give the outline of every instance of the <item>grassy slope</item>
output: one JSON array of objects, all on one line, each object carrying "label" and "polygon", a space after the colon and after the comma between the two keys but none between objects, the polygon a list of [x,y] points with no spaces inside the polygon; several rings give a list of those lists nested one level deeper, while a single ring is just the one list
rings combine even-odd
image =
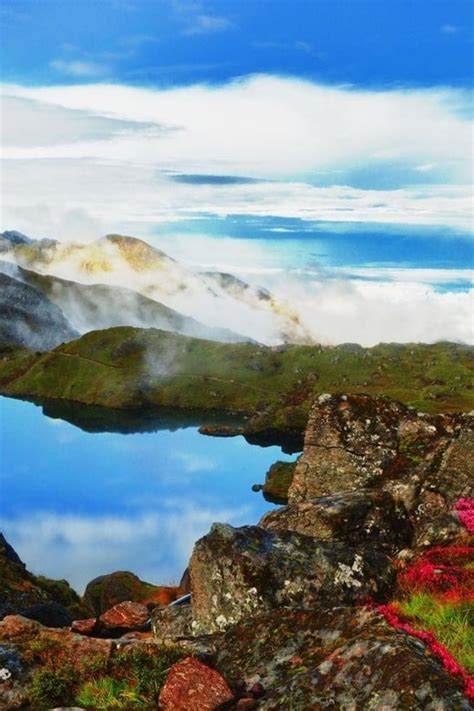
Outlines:
[{"label": "grassy slope", "polygon": [[37,398],[57,398],[115,408],[168,407],[192,409],[237,411],[260,415],[261,425],[283,429],[293,423],[296,427],[303,426],[310,403],[318,393],[344,391],[387,395],[430,412],[474,409],[474,395],[471,388],[474,350],[467,346],[445,343],[430,345],[410,344],[406,345],[384,344],[368,349],[346,347],[290,346],[275,349],[251,344],[224,344],[181,336],[153,329],[119,327],[101,331],[95,331],[42,355],[18,354],[0,360],[0,393],[8,395]]}]

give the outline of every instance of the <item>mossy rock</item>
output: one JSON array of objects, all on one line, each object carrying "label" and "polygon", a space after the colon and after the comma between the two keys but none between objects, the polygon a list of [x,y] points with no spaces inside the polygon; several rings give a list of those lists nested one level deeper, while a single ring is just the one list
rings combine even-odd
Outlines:
[{"label": "mossy rock", "polygon": [[134,574],[127,571],[116,571],[116,572],[98,577],[89,582],[85,589],[84,598],[85,603],[92,609],[95,615],[99,616],[114,606],[125,601],[138,602],[153,607],[160,605],[167,605],[179,596],[179,588],[168,586],[157,586],[143,581]]},{"label": "mossy rock", "polygon": [[278,461],[271,466],[266,475],[265,483],[262,490],[263,496],[268,502],[276,504],[288,504],[288,490],[292,482],[295,468],[297,462],[288,462]]}]

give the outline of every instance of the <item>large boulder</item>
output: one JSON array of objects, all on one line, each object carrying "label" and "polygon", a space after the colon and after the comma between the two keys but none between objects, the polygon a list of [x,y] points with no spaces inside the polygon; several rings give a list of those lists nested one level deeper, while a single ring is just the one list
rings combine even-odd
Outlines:
[{"label": "large boulder", "polygon": [[350,709],[356,711],[404,711],[408,710],[467,711],[473,708],[464,694],[462,681],[446,671],[438,660],[422,642],[390,627],[379,613],[364,608],[337,608],[321,610],[274,610],[245,621],[229,629],[220,645],[216,666],[232,686],[236,682],[251,688],[257,681],[266,692],[253,707],[262,711],[295,709]]},{"label": "large boulder", "polygon": [[127,571],[117,571],[110,574],[97,577],[87,584],[84,594],[84,599],[98,617],[114,606],[122,602],[129,601],[138,602],[151,607],[158,605],[166,605],[175,600],[179,594],[179,589],[175,587],[157,586],[143,581],[134,574]]},{"label": "large boulder", "polygon": [[374,489],[390,492],[397,503],[403,503],[413,523],[415,545],[462,544],[465,534],[450,515],[457,500],[474,496],[474,418],[472,414],[426,415],[388,398],[356,394],[344,395],[321,395],[312,408],[305,433],[304,451],[297,462],[288,493],[290,505],[343,492],[355,492],[361,489]]},{"label": "large boulder", "polygon": [[414,532],[405,508],[402,503],[395,501],[391,494],[385,491],[369,490],[361,490],[354,492],[342,493],[309,501],[305,501],[268,512],[262,518],[259,525],[270,530],[279,531],[289,530],[319,539],[333,539],[346,542],[353,546],[373,544],[387,552],[394,553],[410,544]]},{"label": "large boulder", "polygon": [[329,604],[354,604],[369,597],[379,600],[385,599],[393,589],[395,582],[395,573],[389,558],[382,553],[369,549],[359,551],[337,541],[318,541],[303,535],[287,531],[277,532],[254,526],[236,528],[223,524],[214,524],[210,532],[195,544],[190,562],[192,592],[193,628],[196,633],[210,633],[222,630],[242,619],[270,609],[286,606],[295,608]]},{"label": "large boulder", "polygon": [[429,519],[436,515],[445,513],[449,509],[460,499],[474,497],[474,417],[466,415],[459,419],[455,426],[454,436],[430,468],[423,480],[418,498],[416,514],[420,520]]},{"label": "large boulder", "polygon": [[289,502],[293,503],[345,491],[381,487],[388,481],[399,480],[410,481],[418,468],[432,459],[433,452],[446,445],[451,434],[449,424],[442,418],[419,417],[414,409],[388,398],[353,395],[321,395],[312,408],[305,433],[304,452],[298,461],[289,491]]}]

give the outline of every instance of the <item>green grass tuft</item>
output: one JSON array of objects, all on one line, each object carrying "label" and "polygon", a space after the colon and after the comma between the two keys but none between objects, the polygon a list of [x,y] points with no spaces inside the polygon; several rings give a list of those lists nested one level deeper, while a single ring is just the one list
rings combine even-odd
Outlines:
[{"label": "green grass tuft", "polygon": [[427,630],[433,633],[437,640],[444,645],[456,660],[470,673],[474,673],[474,602],[468,600],[446,601],[426,593],[418,593],[413,595],[407,600],[399,604],[400,610],[412,619],[414,626]]}]

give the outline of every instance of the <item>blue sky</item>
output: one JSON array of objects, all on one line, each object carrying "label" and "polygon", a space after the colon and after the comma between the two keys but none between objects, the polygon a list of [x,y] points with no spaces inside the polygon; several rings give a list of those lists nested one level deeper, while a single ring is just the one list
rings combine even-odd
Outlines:
[{"label": "blue sky", "polygon": [[4,77],[8,81],[50,85],[58,81],[77,82],[84,78],[101,77],[129,84],[170,85],[207,81],[216,82],[251,73],[285,74],[327,83],[352,83],[359,86],[384,87],[391,85],[428,86],[435,85],[468,86],[472,75],[473,7],[470,0],[195,0],[4,0],[2,7]]},{"label": "blue sky", "polygon": [[446,323],[463,323],[455,332],[461,340],[472,339],[470,285],[474,263],[472,197],[472,135],[473,5],[471,0],[102,0],[57,1],[4,0],[1,13],[2,35],[3,229],[18,229],[36,237],[91,241],[110,231],[142,237],[192,265],[232,271],[278,291],[271,268],[306,269],[305,278],[310,284],[316,267],[330,290],[326,303],[335,298],[334,278],[351,303],[360,296],[360,322],[380,298],[380,288],[394,312],[394,337],[409,337],[399,325],[407,319],[395,307],[403,299],[428,320],[439,314],[441,292]]}]

